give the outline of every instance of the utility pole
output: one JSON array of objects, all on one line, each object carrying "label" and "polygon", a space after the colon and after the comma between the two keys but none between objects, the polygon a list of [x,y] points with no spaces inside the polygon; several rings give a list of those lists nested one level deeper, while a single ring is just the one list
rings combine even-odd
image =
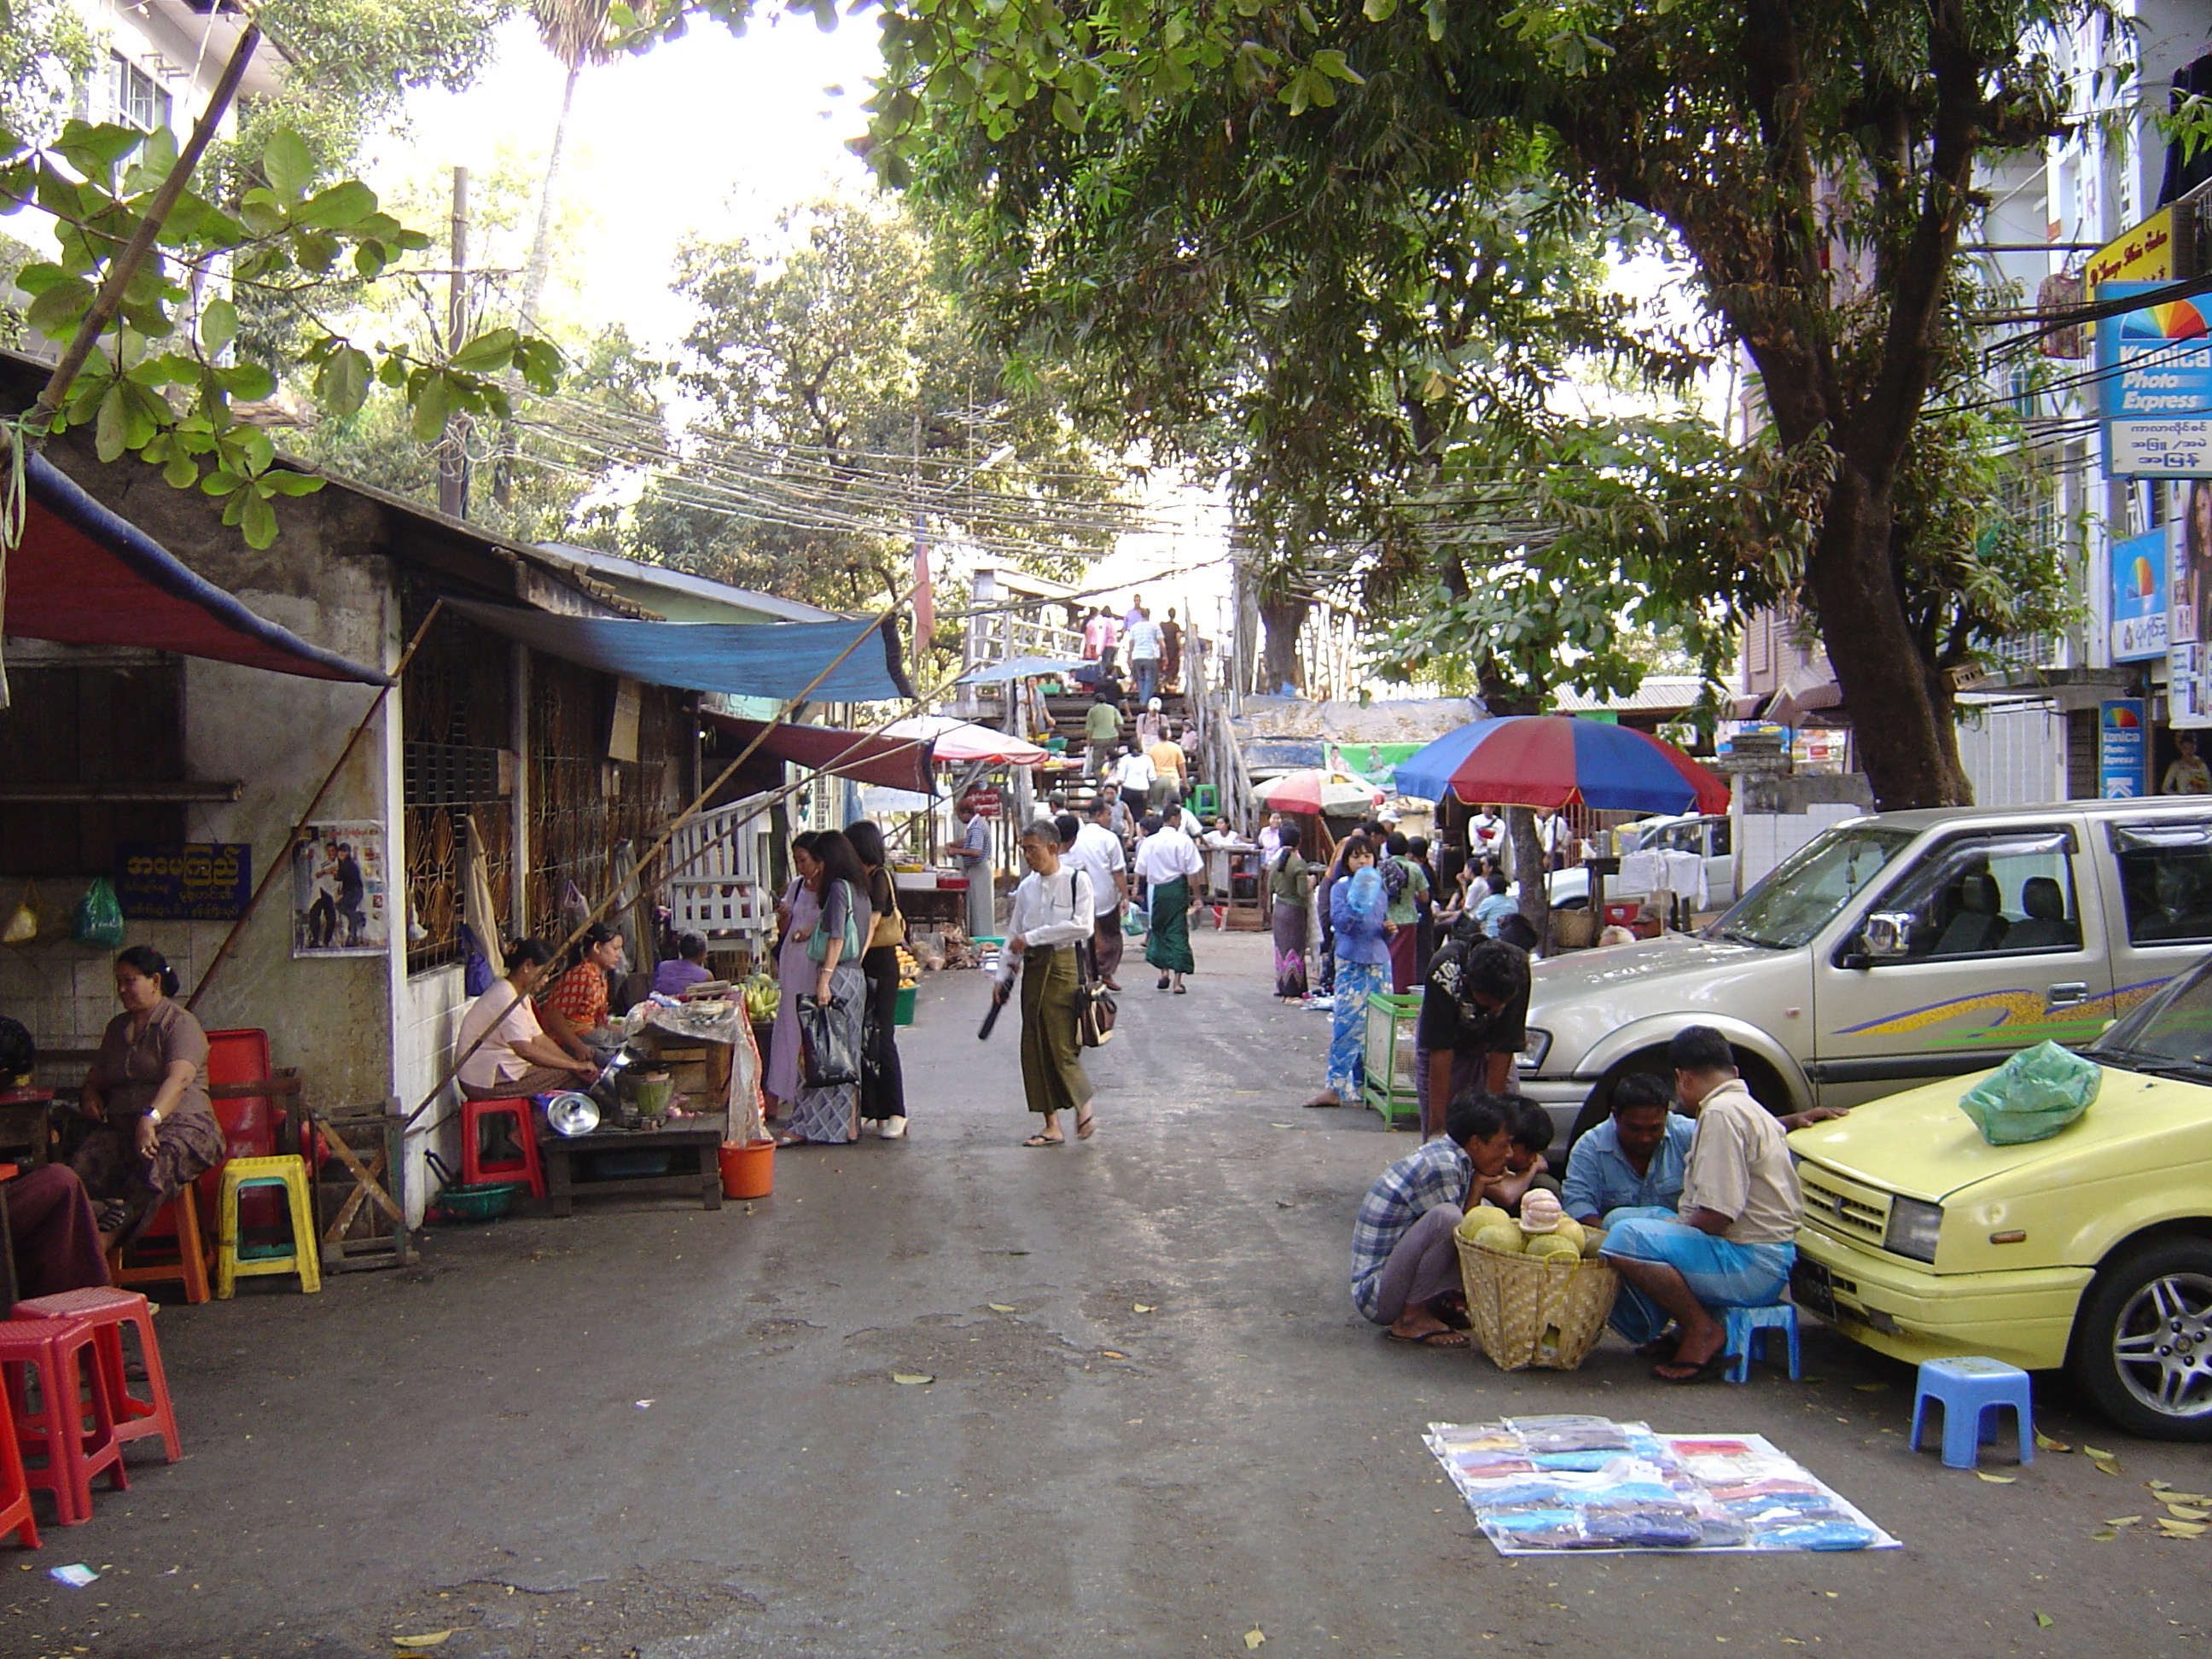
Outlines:
[{"label": "utility pole", "polygon": [[[446,349],[448,356],[459,350],[468,336],[467,238],[469,223],[468,170],[457,165],[453,169],[451,217],[448,307]],[[439,509],[455,519],[466,517],[469,478],[466,449],[467,419],[448,414],[439,447]]]}]

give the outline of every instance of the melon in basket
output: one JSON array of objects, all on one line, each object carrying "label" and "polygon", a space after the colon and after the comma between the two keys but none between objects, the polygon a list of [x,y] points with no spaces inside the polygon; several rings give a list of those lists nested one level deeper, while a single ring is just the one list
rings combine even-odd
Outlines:
[{"label": "melon in basket", "polygon": [[1512,1224],[1511,1219],[1503,1209],[1484,1201],[1467,1211],[1456,1231],[1459,1236],[1472,1241],[1486,1228],[1500,1224]]},{"label": "melon in basket", "polygon": [[1528,1238],[1525,1250],[1527,1255],[1533,1258],[1577,1261],[1581,1257],[1581,1246],[1577,1242],[1559,1232],[1534,1235]]},{"label": "melon in basket", "polygon": [[1520,1255],[1524,1253],[1525,1237],[1516,1225],[1508,1220],[1489,1224],[1476,1233],[1472,1242],[1480,1248],[1501,1254]]}]

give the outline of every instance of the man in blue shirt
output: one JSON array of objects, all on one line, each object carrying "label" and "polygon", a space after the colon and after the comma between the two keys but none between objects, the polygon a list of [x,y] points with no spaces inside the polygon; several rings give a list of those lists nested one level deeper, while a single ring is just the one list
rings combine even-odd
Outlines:
[{"label": "man in blue shirt", "polygon": [[1613,1091],[1610,1117],[1585,1133],[1574,1146],[1564,1185],[1562,1206],[1569,1216],[1586,1224],[1610,1225],[1612,1214],[1618,1210],[1651,1210],[1672,1217],[1683,1189],[1687,1156],[1695,1132],[1694,1121],[1671,1109],[1674,1091],[1668,1081],[1655,1074],[1636,1073],[1620,1079]]}]

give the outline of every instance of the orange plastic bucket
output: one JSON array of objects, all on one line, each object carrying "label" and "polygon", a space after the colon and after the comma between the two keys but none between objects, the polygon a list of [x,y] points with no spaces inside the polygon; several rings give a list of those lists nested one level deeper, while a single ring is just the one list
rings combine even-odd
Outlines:
[{"label": "orange plastic bucket", "polygon": [[768,1197],[772,1193],[775,1140],[765,1139],[745,1143],[726,1142],[720,1145],[718,1154],[724,1197],[731,1199],[747,1200]]}]

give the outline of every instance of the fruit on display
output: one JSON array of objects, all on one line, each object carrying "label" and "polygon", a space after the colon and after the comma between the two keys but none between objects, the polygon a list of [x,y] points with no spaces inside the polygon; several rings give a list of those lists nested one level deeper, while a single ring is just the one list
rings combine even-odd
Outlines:
[{"label": "fruit on display", "polygon": [[1524,1255],[1524,1235],[1510,1219],[1490,1224],[1477,1233],[1473,1241],[1479,1248],[1503,1254]]},{"label": "fruit on display", "polygon": [[742,981],[740,988],[749,1020],[757,1024],[774,1021],[780,1006],[781,988],[775,977],[762,970]]},{"label": "fruit on display", "polygon": [[919,966],[915,957],[903,945],[895,947],[899,975],[898,983],[901,989],[912,988],[919,984]]},{"label": "fruit on display", "polygon": [[1578,1252],[1581,1249],[1585,1240],[1585,1231],[1581,1223],[1570,1217],[1562,1215],[1558,1222],[1552,1236],[1569,1238],[1576,1246]]},{"label": "fruit on display", "polygon": [[1456,1230],[1458,1236],[1473,1242],[1486,1227],[1511,1220],[1503,1210],[1493,1205],[1483,1201],[1467,1212]]},{"label": "fruit on display", "polygon": [[1582,1252],[1578,1243],[1558,1232],[1528,1236],[1524,1253],[1532,1258],[1578,1260]]}]

